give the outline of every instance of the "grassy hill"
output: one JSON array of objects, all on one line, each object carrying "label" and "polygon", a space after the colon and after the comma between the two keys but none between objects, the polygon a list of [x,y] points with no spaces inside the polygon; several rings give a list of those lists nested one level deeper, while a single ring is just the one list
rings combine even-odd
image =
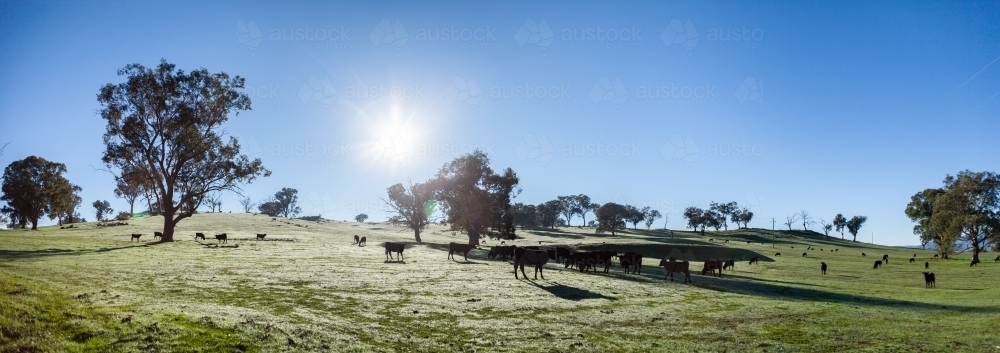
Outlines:
[{"label": "grassy hill", "polygon": [[[132,220],[129,225],[101,228],[90,222],[67,230],[49,226],[38,231],[0,230],[0,352],[78,351],[375,351],[398,352],[461,351],[598,351],[602,352],[689,351],[798,351],[821,352],[868,351],[1000,351],[1000,264],[990,261],[970,269],[968,256],[939,261],[928,251],[860,244],[802,231],[735,230],[705,233],[628,230],[613,236],[582,228],[522,230],[511,244],[636,251],[647,255],[641,275],[625,275],[617,265],[608,273],[581,273],[550,262],[543,280],[513,279],[511,263],[486,259],[486,250],[473,250],[469,262],[447,260],[447,242],[464,242],[466,238],[435,225],[423,233],[424,243],[413,243],[412,232],[385,224],[291,220],[241,214],[199,214],[180,223],[175,243],[155,244],[150,238],[163,222],[158,216]],[[693,284],[665,281],[655,258],[670,256],[694,261]],[[738,264],[720,278],[700,276],[701,261],[715,257],[734,258]],[[386,262],[381,242],[406,241],[405,262]],[[192,240],[195,232],[230,234],[229,244]],[[924,261],[937,275],[937,289],[924,289]],[[887,253],[890,264],[873,271],[871,263]],[[352,245],[354,234],[368,237],[368,247]],[[130,242],[129,233],[145,233],[140,242]],[[820,275],[820,261],[829,264],[828,275]],[[255,233],[268,233],[265,241],[253,240]],[[757,256],[761,264],[749,266],[746,259]]]}]

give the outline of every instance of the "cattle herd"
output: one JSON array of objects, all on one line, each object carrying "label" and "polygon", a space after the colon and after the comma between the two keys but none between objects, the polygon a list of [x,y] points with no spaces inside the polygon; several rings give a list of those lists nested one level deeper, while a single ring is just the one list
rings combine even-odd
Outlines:
[{"label": "cattle herd", "polygon": [[[582,272],[598,272],[600,266],[603,273],[608,273],[615,257],[626,274],[641,274],[642,269],[643,255],[635,252],[619,253],[615,251],[584,251],[574,252],[565,247],[557,247],[553,249],[543,249],[539,246],[530,246],[503,245],[490,247],[486,258],[492,260],[513,261],[515,278],[519,278],[516,271],[521,270],[521,275],[527,278],[523,268],[527,265],[534,269],[534,279],[544,278],[543,268],[550,260],[563,264],[566,269],[574,268]],[[669,279],[674,282],[674,272],[685,274],[684,283],[691,283],[690,274],[690,263],[671,258],[659,260],[658,266],[664,269],[664,280]],[[701,275],[721,277],[724,270],[734,270],[736,262],[732,259],[712,259],[704,262]],[[406,243],[384,242],[386,261],[402,261]],[[474,244],[463,244],[451,242],[448,248],[448,259],[454,260],[456,253],[462,254],[464,260],[468,262],[468,253],[480,247]],[[923,272],[926,288],[934,288],[936,284],[935,274],[931,272]],[[889,254],[884,254],[881,260],[874,261],[873,269],[877,269],[889,263]],[[354,245],[365,246],[366,237],[354,235]],[[221,233],[214,236],[219,243],[228,243],[227,233]],[[195,240],[206,240],[205,233],[194,233]],[[138,241],[143,234],[132,233],[130,241]],[[821,272],[824,276],[827,272],[828,264],[821,262]],[[266,234],[256,233],[256,241],[264,240]],[[752,257],[749,261],[750,266],[758,263],[758,257]],[[162,239],[163,233],[156,231],[153,239]],[[915,263],[917,254],[908,259],[910,263]],[[929,262],[924,262],[925,269],[929,269]],[[974,266],[978,263],[974,260],[970,266]],[[862,257],[867,257],[867,253],[861,253]],[[994,261],[1000,262],[1000,255]],[[830,249],[831,253],[840,249]],[[812,246],[806,250],[815,250]],[[781,256],[779,251],[775,256]],[[807,257],[805,251],[802,256]]]}]

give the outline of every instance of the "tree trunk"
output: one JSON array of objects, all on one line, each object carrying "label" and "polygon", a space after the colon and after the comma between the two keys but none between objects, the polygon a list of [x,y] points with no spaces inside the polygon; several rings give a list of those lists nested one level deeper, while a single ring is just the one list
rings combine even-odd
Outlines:
[{"label": "tree trunk", "polygon": [[173,212],[164,212],[164,219],[163,234],[161,238],[160,242],[174,242],[173,238],[175,227],[177,222],[173,218]]},{"label": "tree trunk", "polygon": [[585,219],[585,214],[581,214],[581,215],[583,222],[583,226],[585,227],[587,226],[586,217]]},{"label": "tree trunk", "polygon": [[415,241],[419,243],[421,243],[420,230],[421,229],[417,228],[415,230],[414,228]]},{"label": "tree trunk", "polygon": [[31,230],[37,230],[38,217],[36,217],[31,220],[32,225]]},{"label": "tree trunk", "polygon": [[972,262],[974,263],[978,263],[979,261],[979,254],[981,250],[980,247],[973,243],[973,257]]}]

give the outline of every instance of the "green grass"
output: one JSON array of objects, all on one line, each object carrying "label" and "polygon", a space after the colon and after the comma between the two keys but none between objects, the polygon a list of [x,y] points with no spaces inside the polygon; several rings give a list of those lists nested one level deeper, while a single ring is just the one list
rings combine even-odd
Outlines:
[{"label": "green grass", "polygon": [[[517,244],[643,252],[647,258],[641,275],[626,275],[616,266],[609,274],[568,271],[559,264],[546,265],[545,280],[514,280],[508,262],[486,260],[484,250],[470,252],[470,262],[446,260],[446,243],[465,239],[437,226],[423,232],[424,244],[412,244],[412,233],[382,224],[281,220],[241,214],[200,214],[181,223],[175,243],[153,244],[150,238],[163,219],[152,217],[130,220],[129,225],[103,228],[87,223],[67,230],[49,226],[37,231],[0,231],[0,352],[67,351],[350,351],[421,352],[454,351],[635,352],[658,351],[771,351],[843,352],[943,351],[1000,352],[1000,265],[991,261],[969,268],[967,255],[937,261],[931,252],[860,244],[801,231],[777,232],[760,230],[696,233],[630,230],[614,235],[594,235],[592,229],[522,230]],[[736,269],[717,279],[692,272],[693,284],[665,281],[655,258],[668,256],[689,259],[696,270],[706,258],[720,257],[737,259]],[[385,262],[382,241],[407,241],[406,263]],[[229,232],[229,244],[193,241],[193,232]],[[925,289],[921,273],[926,260],[938,277],[937,289]],[[883,254],[890,254],[889,265],[874,271],[870,265]],[[352,246],[353,234],[367,236],[369,247]],[[142,242],[129,242],[129,233],[146,233]],[[829,264],[828,275],[820,275],[819,262]],[[760,257],[760,265],[747,266],[749,257]],[[267,241],[252,240],[257,233],[267,233]],[[917,263],[906,261],[916,253]]]}]

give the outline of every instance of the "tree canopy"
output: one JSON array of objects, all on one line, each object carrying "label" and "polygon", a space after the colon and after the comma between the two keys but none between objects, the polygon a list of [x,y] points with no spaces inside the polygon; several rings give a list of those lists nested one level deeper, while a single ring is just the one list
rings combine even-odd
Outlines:
[{"label": "tree canopy", "polygon": [[4,170],[0,200],[4,201],[8,204],[2,208],[2,212],[10,219],[11,224],[25,228],[28,222],[32,224],[31,229],[36,231],[39,218],[46,215],[51,219],[58,218],[62,220],[68,212],[71,223],[75,215],[75,208],[82,202],[78,194],[81,189],[77,186],[71,184],[63,175],[67,170],[64,164],[49,161],[43,158],[35,156],[30,156],[24,159],[12,162]]},{"label": "tree canopy", "polygon": [[104,138],[105,150],[102,161],[118,177],[133,171],[140,171],[156,202],[157,207],[164,217],[162,242],[172,241],[175,227],[179,221],[192,215],[208,193],[227,190],[239,193],[239,184],[252,182],[257,177],[271,175],[259,159],[251,160],[240,152],[240,144],[236,138],[230,136],[226,142],[221,127],[231,116],[251,108],[251,100],[243,91],[244,79],[238,76],[232,77],[225,73],[211,73],[203,68],[186,73],[164,60],[154,68],[148,68],[140,64],[131,64],[117,72],[127,80],[118,84],[108,84],[100,88],[97,99],[101,105],[100,116],[107,123]]}]

